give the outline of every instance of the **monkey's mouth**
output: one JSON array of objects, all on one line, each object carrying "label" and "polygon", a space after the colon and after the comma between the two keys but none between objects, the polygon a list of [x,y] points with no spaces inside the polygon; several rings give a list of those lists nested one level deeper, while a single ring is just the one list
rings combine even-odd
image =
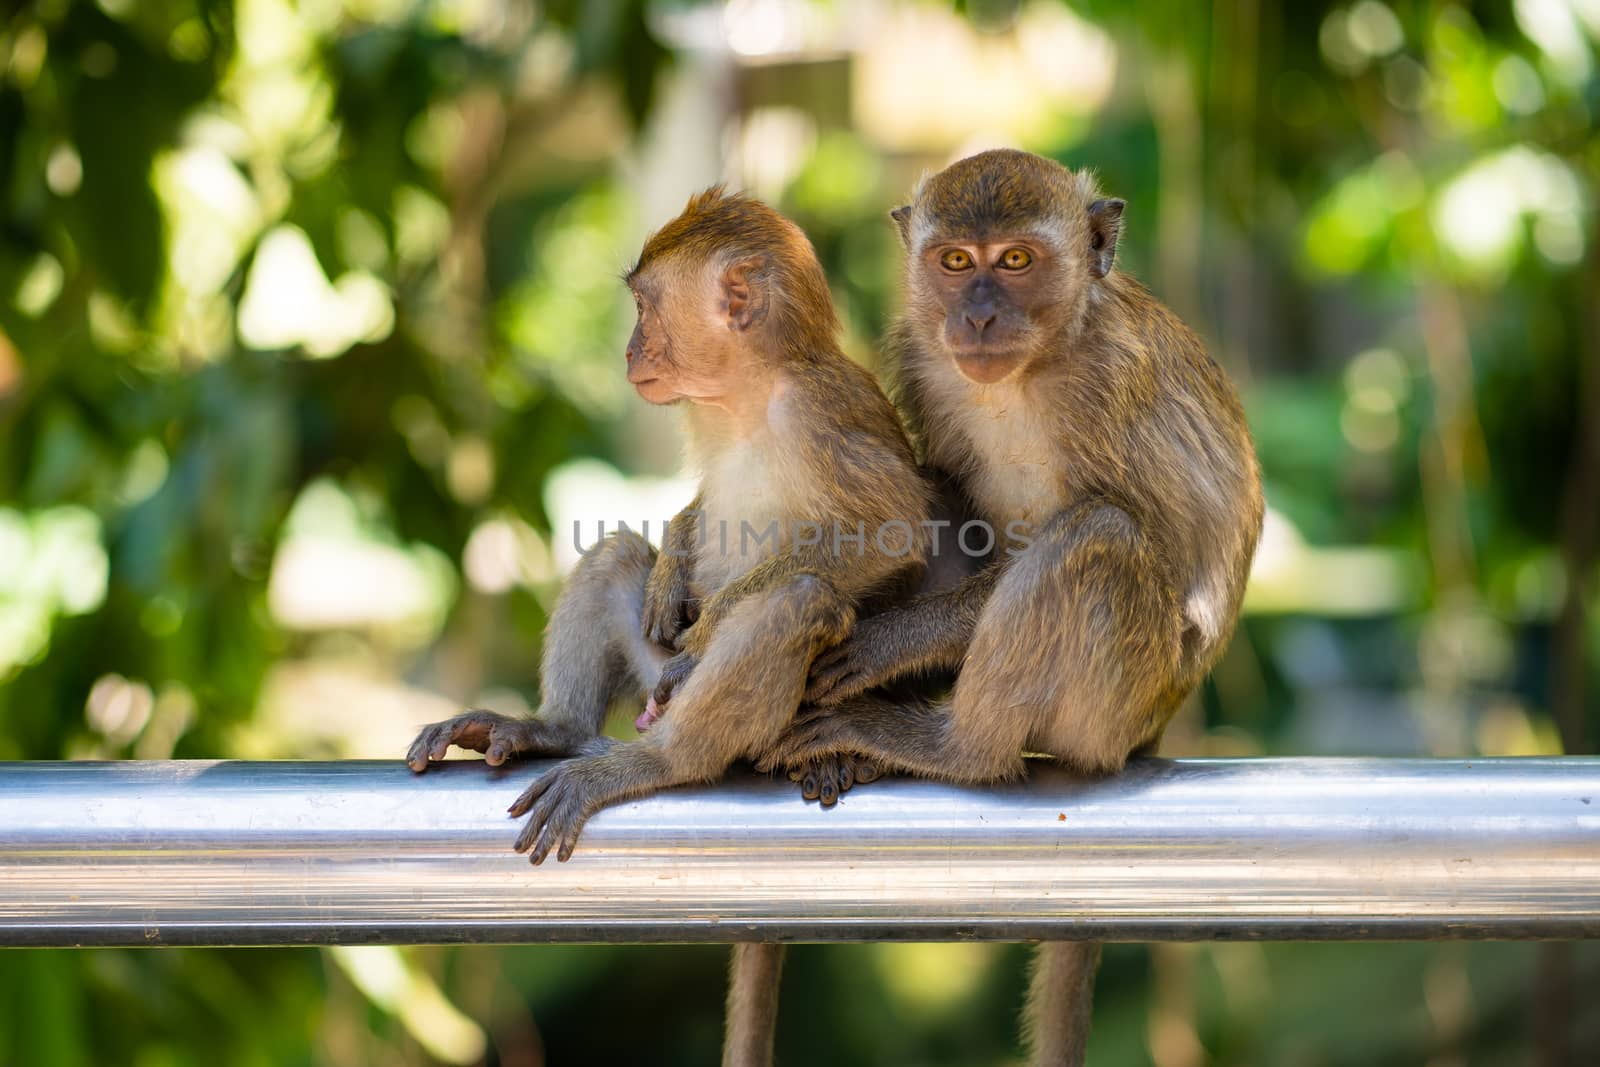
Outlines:
[{"label": "monkey's mouth", "polygon": [[651,404],[666,404],[678,399],[673,393],[672,388],[659,377],[651,377],[642,379],[630,381],[642,399]]},{"label": "monkey's mouth", "polygon": [[973,346],[969,348],[957,348],[952,353],[957,370],[965,377],[976,383],[986,385],[998,382],[1011,375],[1022,363],[1022,353],[1015,350]]}]

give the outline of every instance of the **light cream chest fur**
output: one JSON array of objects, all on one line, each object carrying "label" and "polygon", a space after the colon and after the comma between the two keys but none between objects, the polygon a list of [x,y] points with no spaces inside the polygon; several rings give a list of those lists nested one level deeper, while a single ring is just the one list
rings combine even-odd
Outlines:
[{"label": "light cream chest fur", "polygon": [[992,387],[967,386],[968,395],[964,403],[951,405],[953,424],[949,429],[959,433],[970,444],[974,458],[967,463],[973,475],[966,482],[985,518],[997,525],[996,536],[1003,535],[1005,524],[1019,521],[1035,528],[1066,505],[1063,472],[1056,469],[1061,453],[1056,423],[1028,403],[1019,387],[1002,382]]}]

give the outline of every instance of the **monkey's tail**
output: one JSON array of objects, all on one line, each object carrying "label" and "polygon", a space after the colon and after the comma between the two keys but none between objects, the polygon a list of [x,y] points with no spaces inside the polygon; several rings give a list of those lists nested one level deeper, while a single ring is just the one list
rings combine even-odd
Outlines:
[{"label": "monkey's tail", "polygon": [[1094,941],[1041,942],[1035,952],[1024,1023],[1024,1040],[1032,1067],[1083,1067],[1090,1027],[1094,980],[1100,957],[1100,945]]},{"label": "monkey's tail", "polygon": [[767,1067],[772,1062],[784,948],[782,944],[738,943],[732,947],[729,988],[726,1006],[725,1037],[722,1062],[723,1067]]}]

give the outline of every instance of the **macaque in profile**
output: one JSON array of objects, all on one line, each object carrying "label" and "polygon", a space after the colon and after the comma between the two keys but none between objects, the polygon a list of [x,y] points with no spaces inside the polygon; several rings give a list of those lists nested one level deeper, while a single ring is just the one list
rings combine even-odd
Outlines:
[{"label": "macaque in profile", "polygon": [[[407,761],[419,773],[454,745],[479,751],[495,766],[515,756],[573,756],[540,776],[511,806],[512,815],[528,817],[514,846],[539,864],[551,853],[568,860],[588,817],[605,807],[673,786],[714,781],[736,760],[762,757],[794,716],[815,655],[846,636],[862,603],[894,592],[923,568],[929,493],[894,410],[870,374],[843,354],[830,292],[812,247],[799,228],[759,201],[713,189],[692,199],[683,213],[650,238],[626,280],[639,312],[627,349],[628,379],[648,403],[686,406],[690,457],[700,476],[698,496],[670,523],[661,552],[632,532],[617,533],[584,556],[556,604],[543,647],[541,708],[531,719],[474,711],[421,730]],[[761,1063],[770,1058],[781,947],[743,944],[735,949],[726,1063]],[[651,695],[640,740],[621,742],[599,736],[608,707],[621,697]],[[812,758],[831,769],[842,765],[823,754]]]}]

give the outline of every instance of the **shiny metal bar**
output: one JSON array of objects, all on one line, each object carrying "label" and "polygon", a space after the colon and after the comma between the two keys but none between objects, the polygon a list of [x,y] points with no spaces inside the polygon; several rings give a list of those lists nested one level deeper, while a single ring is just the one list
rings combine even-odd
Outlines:
[{"label": "shiny metal bar", "polygon": [[1039,766],[1025,785],[971,790],[903,779],[862,786],[830,812],[802,802],[790,783],[741,776],[716,787],[677,791],[609,810],[592,819],[572,861],[535,868],[509,850],[515,827],[503,810],[544,764],[495,771],[466,760],[415,777],[396,762],[292,763],[0,763],[0,945],[377,943],[1096,938],[1110,940],[1207,939],[1568,938],[1600,935],[1600,758],[1453,761],[1324,759],[1138,761],[1118,778],[1088,783]]}]

